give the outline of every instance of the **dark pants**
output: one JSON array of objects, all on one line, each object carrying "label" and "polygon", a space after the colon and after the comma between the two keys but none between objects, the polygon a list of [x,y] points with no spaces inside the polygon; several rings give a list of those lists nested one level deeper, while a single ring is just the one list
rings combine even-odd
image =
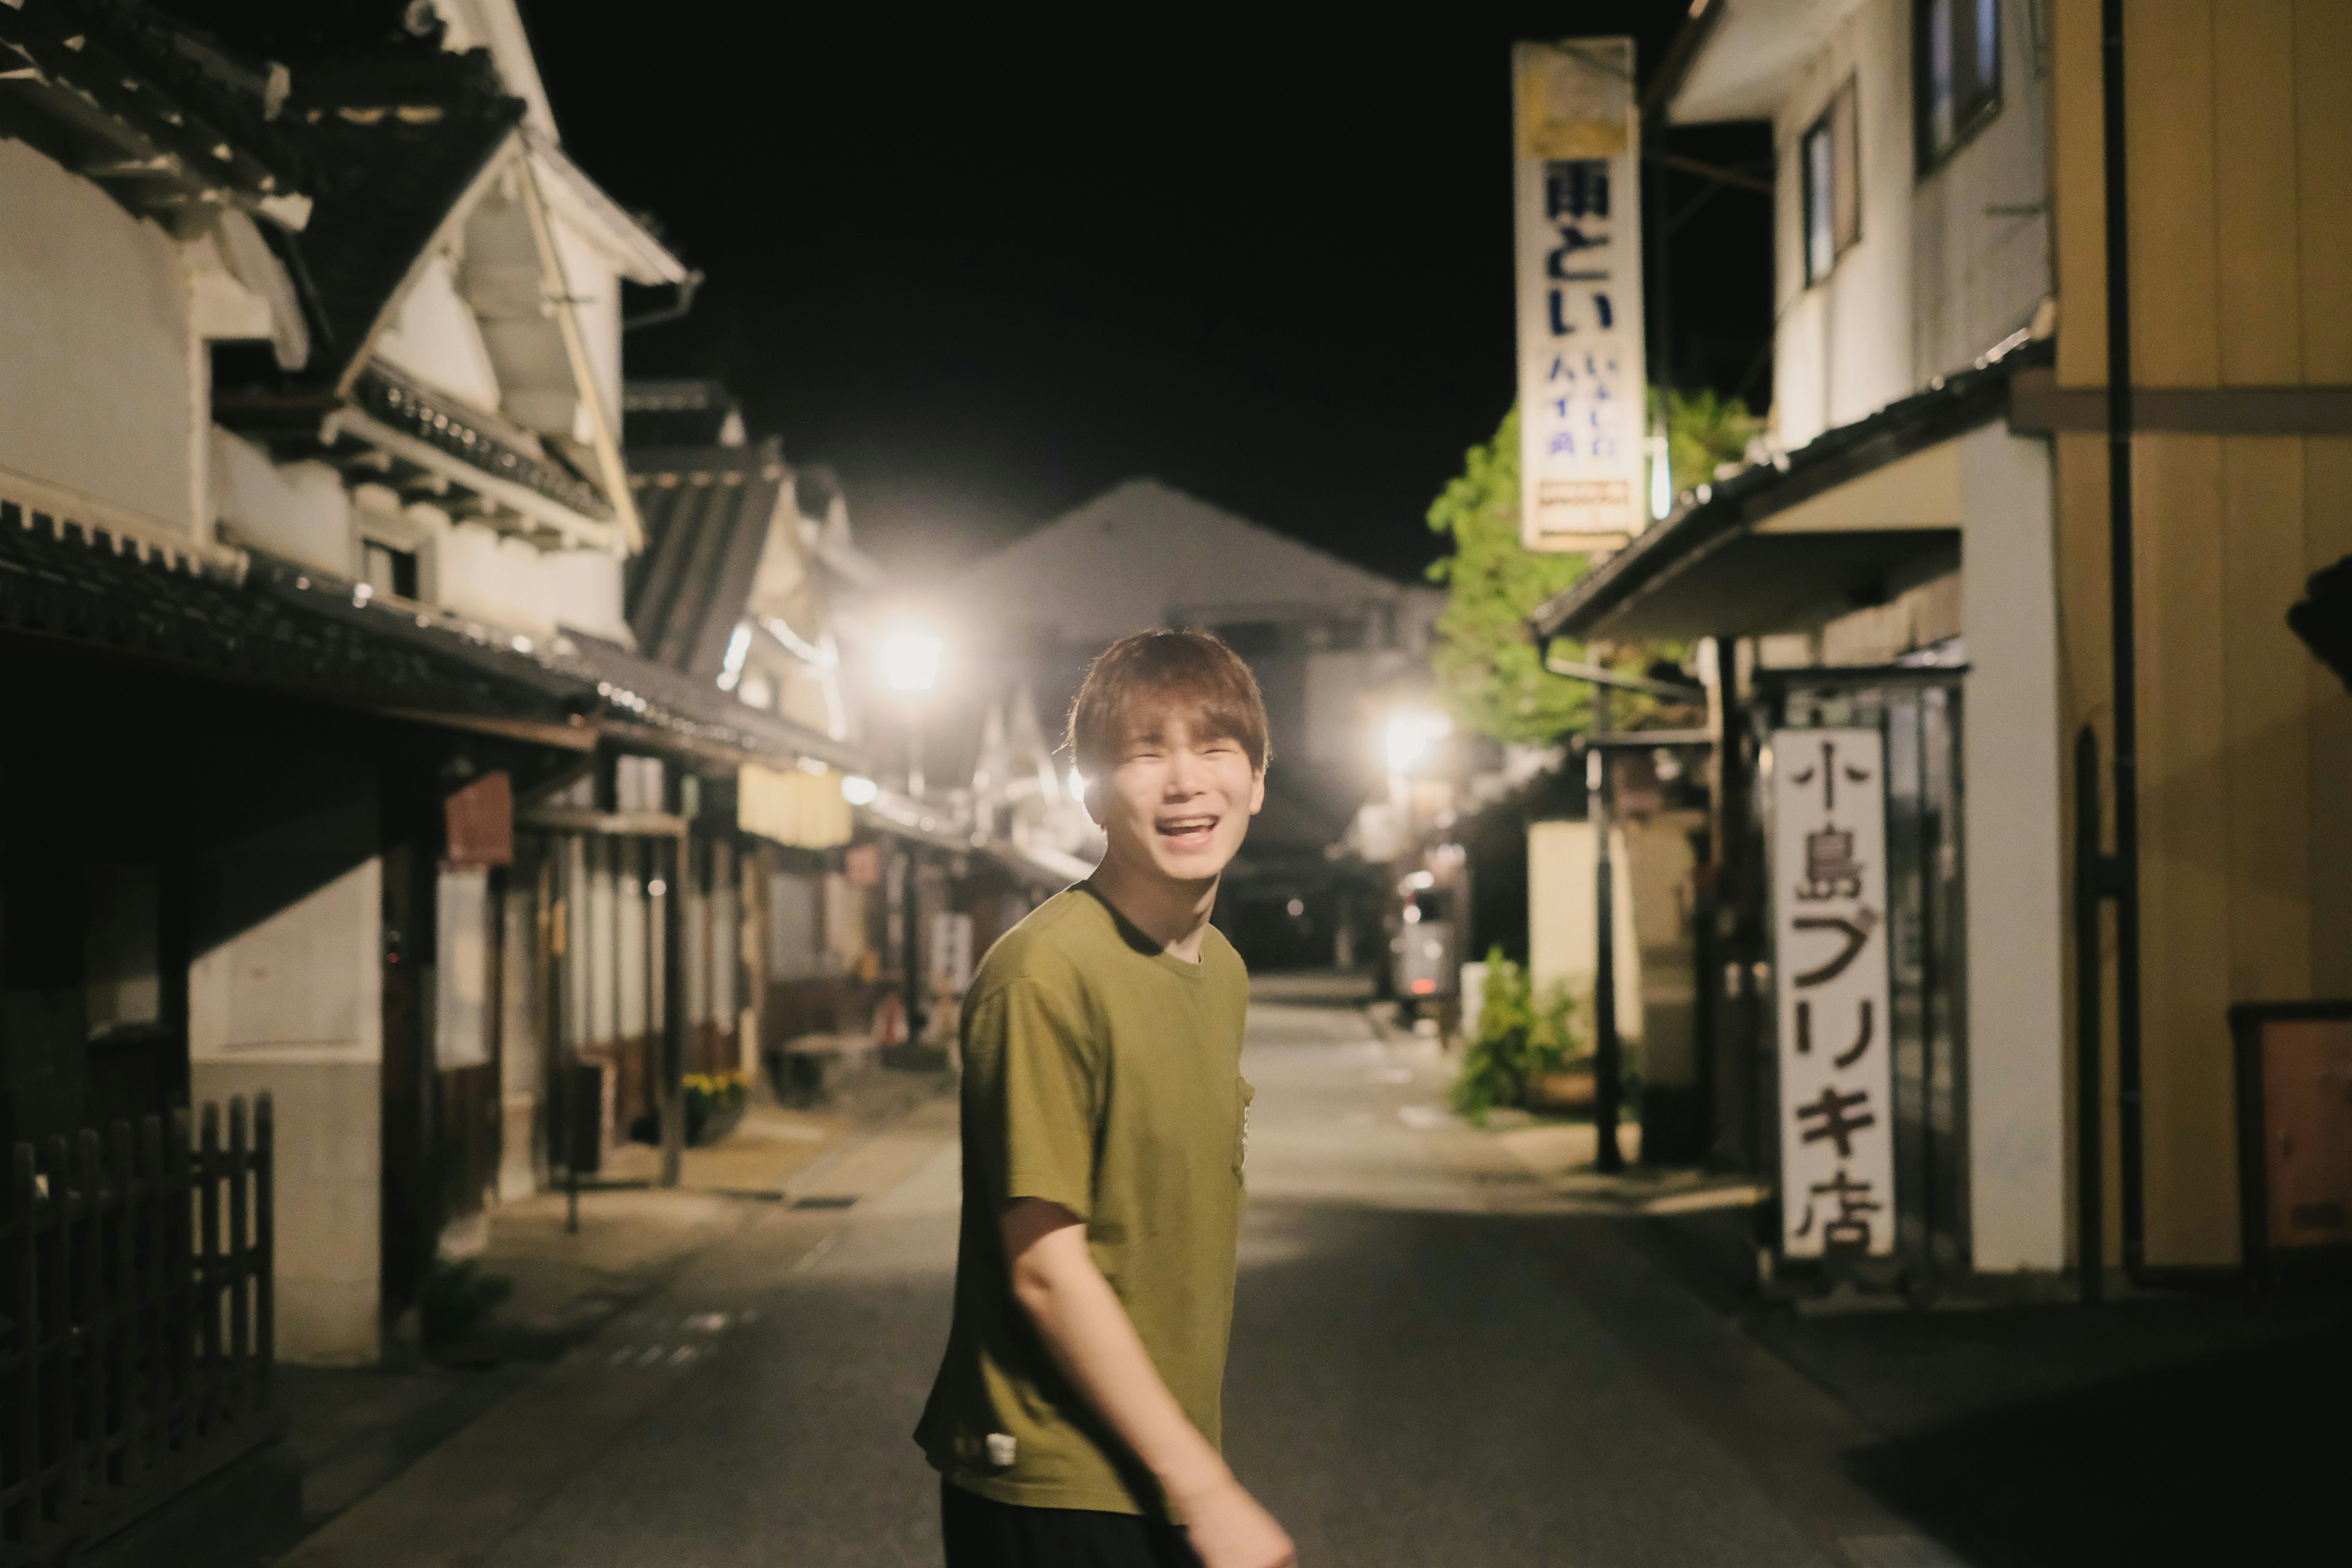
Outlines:
[{"label": "dark pants", "polygon": [[942,1526],[947,1568],[1199,1568],[1199,1561],[1180,1528],[1138,1516],[1093,1510],[1023,1507],[985,1499],[942,1480],[941,1494]]}]

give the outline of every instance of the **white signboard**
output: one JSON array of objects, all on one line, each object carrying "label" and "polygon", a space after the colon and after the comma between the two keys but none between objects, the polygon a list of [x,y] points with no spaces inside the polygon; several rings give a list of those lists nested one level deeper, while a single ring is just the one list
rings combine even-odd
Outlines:
[{"label": "white signboard", "polygon": [[1890,1253],[1895,1240],[1890,973],[1887,957],[1884,742],[1875,729],[1779,730],[1772,738],[1772,898],[1776,943],[1782,1246],[1788,1257],[1819,1257],[1827,1252]]},{"label": "white signboard", "polygon": [[1601,552],[1615,549],[1645,526],[1644,439],[1646,431],[1639,173],[1639,112],[1633,87],[1634,45],[1628,37],[1514,46],[1515,153],[1523,541],[1528,549]]}]

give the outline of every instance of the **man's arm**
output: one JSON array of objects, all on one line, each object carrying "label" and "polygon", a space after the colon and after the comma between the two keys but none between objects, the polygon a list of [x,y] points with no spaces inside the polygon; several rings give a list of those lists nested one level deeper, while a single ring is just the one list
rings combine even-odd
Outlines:
[{"label": "man's arm", "polygon": [[1119,1302],[1087,1251],[1084,1224],[1068,1208],[1045,1199],[1018,1198],[1006,1207],[1001,1222],[1012,1274],[1012,1289],[1058,1365],[1132,1454],[1152,1473],[1186,1525],[1193,1549],[1208,1568],[1287,1568],[1296,1562],[1292,1543],[1274,1519],[1242,1488],[1215,1449],[1191,1423],[1160,1376]]}]

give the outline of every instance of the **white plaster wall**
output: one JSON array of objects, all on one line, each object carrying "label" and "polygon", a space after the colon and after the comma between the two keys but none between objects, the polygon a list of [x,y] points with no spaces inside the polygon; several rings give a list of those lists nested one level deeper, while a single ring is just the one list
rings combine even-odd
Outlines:
[{"label": "white plaster wall", "polygon": [[[2029,323],[2039,302],[2054,290],[2049,240],[2046,81],[2039,76],[2031,25],[2048,6],[2005,0],[2001,10],[2002,107],[1999,114],[1917,185],[1913,198],[1914,382],[1963,368],[2001,339]],[[2041,206],[2039,212],[1989,211]]]},{"label": "white plaster wall", "polygon": [[[1833,29],[1824,47],[1792,77],[1777,115],[1775,409],[1780,441],[1792,448],[1965,366],[2005,336],[2026,324],[2052,287],[2047,211],[2020,214],[1986,210],[2040,206],[2047,198],[2047,96],[2032,33],[2038,7],[2012,0],[2002,5],[2002,106],[1999,113],[1924,180],[1916,174],[1910,0],[1864,0]],[[1801,139],[1843,82],[1856,81],[1861,167],[1861,237],[1825,279],[1808,289],[1804,280]]]},{"label": "white plaster wall", "polygon": [[1962,616],[1971,668],[1967,679],[1964,752],[1968,972],[1968,1107],[1973,1262],[1979,1270],[2056,1269],[2065,1266],[2065,1030],[2063,964],[2059,653],[2052,466],[2046,440],[2012,435],[1997,424],[1963,437],[1961,469],[1963,516]]},{"label": "white plaster wall", "polygon": [[620,557],[596,550],[564,550],[543,556],[552,578],[551,599],[552,617],[556,622],[634,646],[623,610],[622,563]]},{"label": "white plaster wall", "polygon": [[[1554,984],[1562,982],[1586,1004],[1579,1024],[1590,1036],[1591,998],[1598,964],[1596,834],[1591,823],[1574,821],[1538,821],[1528,826],[1530,923],[1528,972],[1538,999]],[[1612,834],[1616,1012],[1621,1037],[1638,1040],[1643,1030],[1642,969],[1625,835],[1622,826]]]},{"label": "white plaster wall", "polygon": [[[309,886],[310,891],[226,932],[194,956],[190,972],[192,1090],[198,1101],[269,1091],[275,1100],[277,1136],[277,1347],[282,1360],[325,1364],[371,1364],[379,1355],[382,999],[381,991],[381,867],[373,854],[375,826],[373,795],[362,793],[282,813],[263,826],[212,844],[199,859],[200,896],[235,908],[242,884]],[[200,817],[235,814],[200,808]]]},{"label": "white plaster wall", "polygon": [[[619,275],[607,253],[583,235],[559,213],[552,216],[556,249],[584,339],[598,396],[607,419],[614,419],[621,405],[622,342]],[[589,432],[579,429],[574,435],[584,441]]]},{"label": "white plaster wall", "polygon": [[174,242],[155,224],[136,221],[93,186],[17,142],[0,140],[0,470],[13,469],[195,531],[203,521],[206,405],[204,358],[188,320],[190,284]]},{"label": "white plaster wall", "polygon": [[357,569],[349,496],[335,470],[324,463],[308,461],[277,466],[263,450],[216,426],[211,432],[213,517],[231,529],[239,541],[278,555],[340,575],[355,575]]},{"label": "white plaster wall", "polygon": [[460,522],[454,525],[441,542],[439,603],[454,612],[531,635],[547,636],[555,629],[555,574],[545,553],[525,541],[505,536],[479,523]]},{"label": "white plaster wall", "polygon": [[[1801,446],[1822,431],[1864,416],[1912,390],[1910,210],[1913,181],[1908,0],[1867,0],[1843,19],[1808,64],[1793,74],[1776,119],[1776,311],[1774,404],[1780,441],[1790,447]],[[1848,79],[1855,80],[1860,153],[1860,237],[1825,279],[1807,289],[1803,252],[1801,137]]]},{"label": "white plaster wall", "polygon": [[500,405],[500,387],[473,310],[459,293],[455,268],[445,252],[430,257],[402,304],[398,316],[377,342],[376,354],[420,382],[466,400],[481,409],[495,412]]}]

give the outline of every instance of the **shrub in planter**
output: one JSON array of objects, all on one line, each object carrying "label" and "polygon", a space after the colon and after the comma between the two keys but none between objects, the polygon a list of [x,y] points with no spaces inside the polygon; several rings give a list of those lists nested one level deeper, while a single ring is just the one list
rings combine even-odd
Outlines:
[{"label": "shrub in planter", "polygon": [[[682,1078],[686,1143],[694,1147],[718,1139],[732,1129],[749,1100],[748,1080],[739,1073],[689,1074]],[[632,1141],[656,1146],[661,1142],[660,1114],[657,1107],[640,1114],[630,1126]]]},{"label": "shrub in planter", "polygon": [[1538,1088],[1562,1076],[1583,1053],[1574,1025],[1575,1005],[1564,984],[1556,983],[1538,999],[1525,967],[1507,961],[1497,948],[1489,952],[1477,1033],[1467,1044],[1461,1070],[1448,1095],[1454,1109],[1479,1123],[1495,1108],[1528,1108],[1535,1101]]}]

